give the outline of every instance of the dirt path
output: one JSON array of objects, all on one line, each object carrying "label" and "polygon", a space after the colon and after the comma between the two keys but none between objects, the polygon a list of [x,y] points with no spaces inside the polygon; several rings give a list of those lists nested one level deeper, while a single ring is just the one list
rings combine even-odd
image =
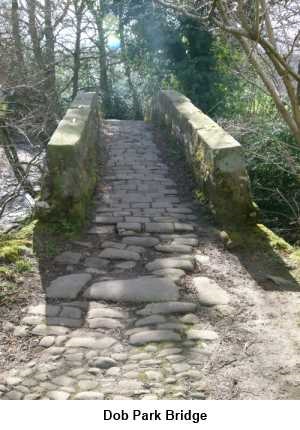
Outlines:
[{"label": "dirt path", "polygon": [[[9,348],[0,352],[6,369],[0,375],[0,398],[7,399],[273,399],[300,398],[299,350],[300,342],[299,328],[300,292],[265,291],[241,263],[239,257],[224,249],[206,215],[190,198],[179,190],[162,158],[151,127],[141,122],[121,121],[105,121],[104,134],[108,155],[103,183],[97,192],[94,221],[79,241],[67,243],[64,252],[40,265],[41,282],[46,296],[21,311],[20,323],[11,326],[3,324],[3,329],[14,343],[32,345],[30,362],[4,360]],[[17,355],[23,349],[15,347]]]}]

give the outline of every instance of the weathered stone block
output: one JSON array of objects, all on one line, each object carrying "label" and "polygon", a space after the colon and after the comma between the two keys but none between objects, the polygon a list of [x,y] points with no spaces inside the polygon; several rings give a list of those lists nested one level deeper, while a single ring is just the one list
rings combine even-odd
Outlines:
[{"label": "weathered stone block", "polygon": [[175,91],[162,91],[153,99],[151,117],[152,121],[166,127],[172,139],[183,145],[186,159],[191,168],[197,184],[207,198],[211,209],[216,218],[223,222],[230,223],[255,223],[257,219],[257,210],[252,200],[249,177],[246,170],[242,146],[211,119],[193,105],[189,99]]},{"label": "weathered stone block", "polygon": [[97,105],[97,98],[96,93],[79,93],[54,133],[48,145],[47,157],[48,167],[48,172],[42,187],[42,200],[47,201],[50,207],[50,217],[52,213],[57,217],[70,219],[79,223],[83,222],[86,214],[87,208],[96,184],[97,174],[97,148],[99,132],[99,115]]}]

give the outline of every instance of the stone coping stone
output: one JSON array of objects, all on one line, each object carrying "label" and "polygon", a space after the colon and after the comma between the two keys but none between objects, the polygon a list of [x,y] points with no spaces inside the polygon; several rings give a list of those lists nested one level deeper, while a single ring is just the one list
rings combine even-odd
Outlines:
[{"label": "stone coping stone", "polygon": [[87,299],[100,300],[109,300],[117,302],[131,302],[135,303],[150,302],[156,302],[172,300],[177,300],[179,295],[178,287],[169,279],[146,276],[133,279],[104,281],[96,283],[87,289],[84,295]]},{"label": "stone coping stone", "polygon": [[47,298],[58,298],[75,299],[81,291],[84,286],[92,279],[92,275],[85,273],[80,273],[78,274],[73,274],[59,277],[50,283],[49,287],[47,288],[46,293]]}]

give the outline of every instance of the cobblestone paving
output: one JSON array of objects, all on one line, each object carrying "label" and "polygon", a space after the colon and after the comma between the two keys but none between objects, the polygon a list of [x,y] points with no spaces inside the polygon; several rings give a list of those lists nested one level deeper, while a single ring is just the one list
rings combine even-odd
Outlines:
[{"label": "cobblestone paving", "polygon": [[192,202],[182,201],[178,196],[175,183],[169,178],[167,166],[161,161],[150,127],[142,122],[107,121],[105,126],[109,141],[107,148],[108,155],[103,182],[103,192],[96,196],[95,216],[86,239],[74,244],[75,248],[56,257],[55,261],[65,274],[53,280],[46,288],[46,301],[29,307],[19,326],[14,329],[14,336],[37,336],[43,350],[35,360],[0,375],[0,399],[206,399],[207,387],[202,377],[202,368],[219,344],[219,333],[201,314],[198,309],[209,306],[224,312],[230,311],[231,299],[227,292],[213,280],[200,275],[199,268],[203,264],[209,264],[209,258],[200,254],[197,250],[199,239],[199,227]]}]

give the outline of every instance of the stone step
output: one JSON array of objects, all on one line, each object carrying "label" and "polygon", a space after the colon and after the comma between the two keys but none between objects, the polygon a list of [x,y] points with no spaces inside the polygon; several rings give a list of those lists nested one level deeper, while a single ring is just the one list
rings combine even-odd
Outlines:
[{"label": "stone step", "polygon": [[177,300],[179,296],[178,287],[169,279],[148,276],[146,277],[141,277],[133,279],[103,281],[94,284],[85,291],[84,296],[85,298],[93,300],[109,300],[115,302],[129,302],[136,303],[170,301]]}]

